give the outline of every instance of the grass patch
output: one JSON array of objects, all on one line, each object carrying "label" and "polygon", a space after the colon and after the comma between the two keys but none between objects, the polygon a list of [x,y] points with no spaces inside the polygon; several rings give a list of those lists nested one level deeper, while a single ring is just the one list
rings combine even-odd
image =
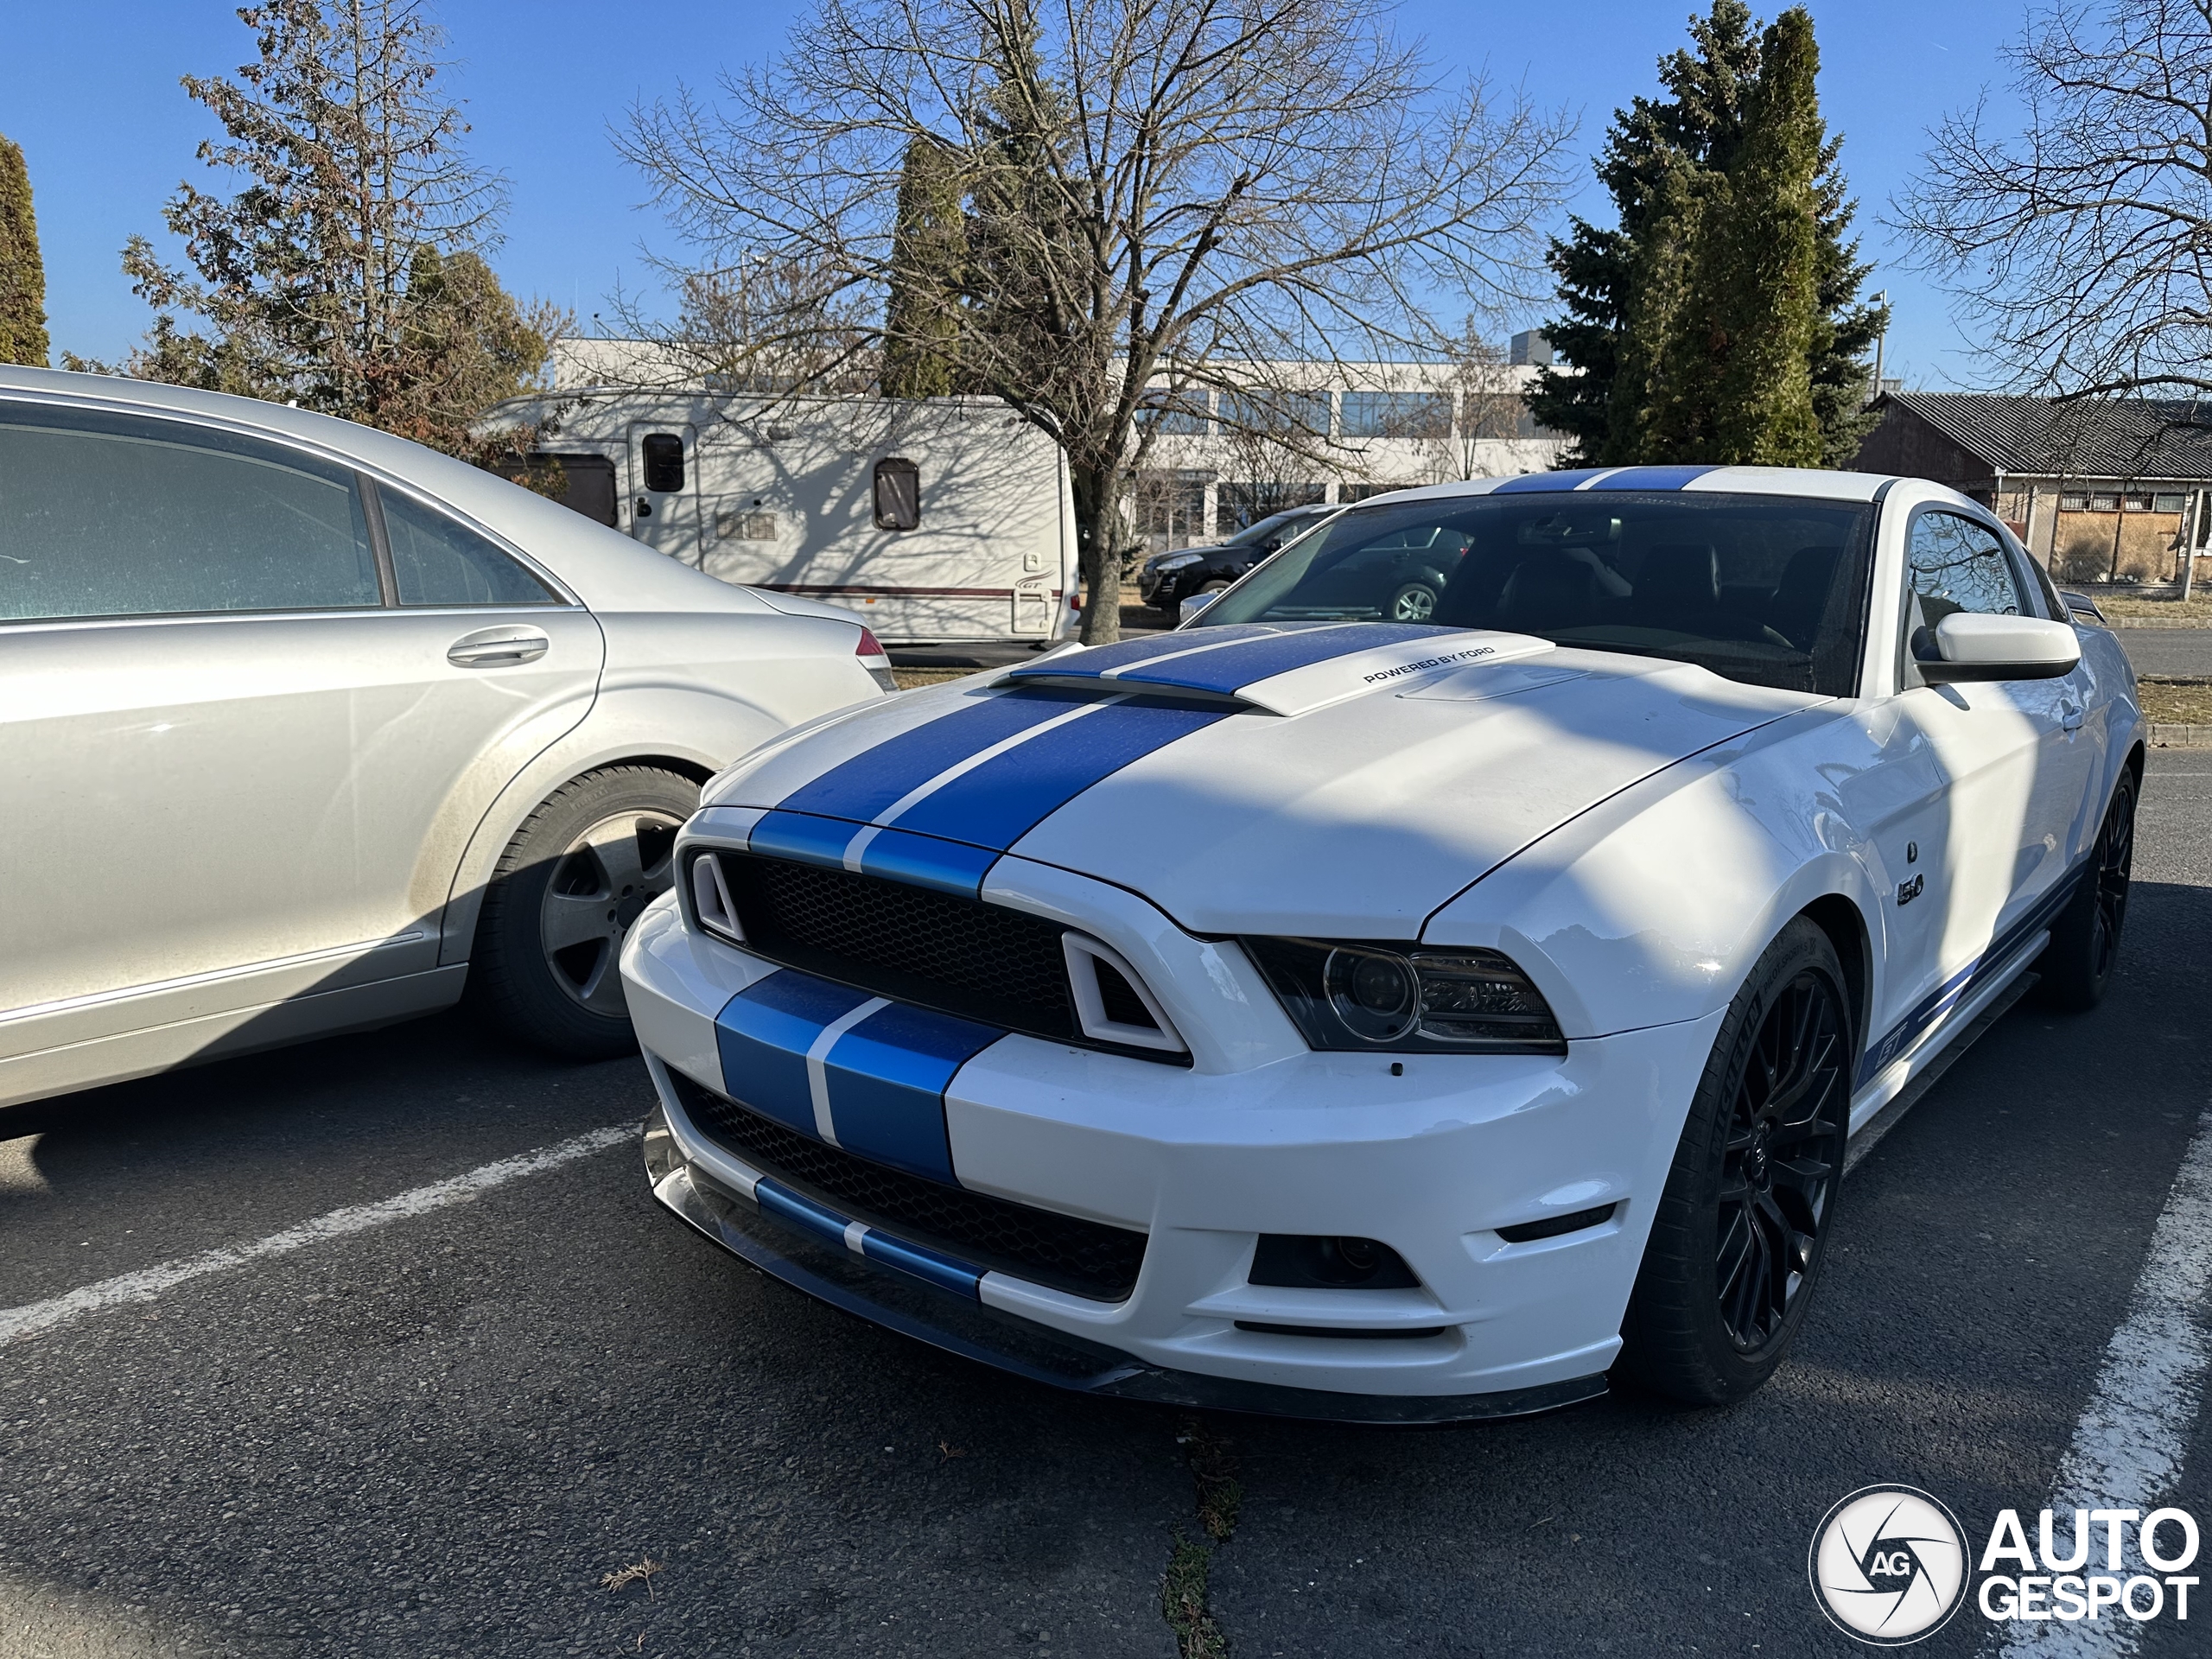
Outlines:
[{"label": "grass patch", "polygon": [[984,671],[965,668],[909,668],[895,667],[891,671],[899,690],[905,690],[969,677]]},{"label": "grass patch", "polygon": [[1205,1544],[1189,1541],[1178,1533],[1162,1587],[1162,1611],[1176,1637],[1180,1659],[1225,1659],[1229,1644],[1207,1606],[1211,1553]]},{"label": "grass patch", "polygon": [[2139,682],[2138,693],[2145,721],[2154,723],[2212,724],[2212,679],[2146,679]]},{"label": "grass patch", "polygon": [[1234,1534],[1243,1495],[1229,1441],[1212,1433],[1200,1419],[1186,1419],[1179,1438],[1193,1475],[1198,1518],[1211,1540],[1225,1544]]},{"label": "grass patch", "polygon": [[2140,594],[2105,596],[2092,588],[2074,589],[2088,593],[2107,617],[2146,618],[2201,620],[2212,626],[2212,593],[2202,588],[2195,589],[2185,605],[2176,598]]}]

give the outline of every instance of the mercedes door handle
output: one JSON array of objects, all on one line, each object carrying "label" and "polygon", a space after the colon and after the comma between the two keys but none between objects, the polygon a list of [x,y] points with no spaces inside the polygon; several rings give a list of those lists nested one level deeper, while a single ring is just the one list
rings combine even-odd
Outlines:
[{"label": "mercedes door handle", "polygon": [[516,626],[489,627],[464,635],[448,648],[447,661],[459,667],[484,668],[518,665],[536,661],[547,654],[550,643],[549,637],[535,627]]}]

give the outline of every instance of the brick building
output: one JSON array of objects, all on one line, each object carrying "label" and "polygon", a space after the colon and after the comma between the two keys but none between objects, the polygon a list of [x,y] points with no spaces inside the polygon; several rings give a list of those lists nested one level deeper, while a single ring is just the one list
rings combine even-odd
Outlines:
[{"label": "brick building", "polygon": [[2063,404],[2036,397],[1892,391],[1876,400],[1882,421],[1863,442],[1853,464],[1862,470],[1923,477],[1954,487],[1996,510],[2055,574],[2075,582],[2108,577],[2161,581],[2177,579],[2185,541],[2203,558],[2212,528],[2212,403],[2133,399]]}]

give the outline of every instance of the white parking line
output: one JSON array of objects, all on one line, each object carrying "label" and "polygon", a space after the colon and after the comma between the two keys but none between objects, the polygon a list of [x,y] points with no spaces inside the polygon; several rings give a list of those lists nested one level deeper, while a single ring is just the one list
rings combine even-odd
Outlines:
[{"label": "white parking line", "polygon": [[635,1124],[620,1124],[595,1130],[550,1146],[498,1160],[372,1204],[344,1207],[247,1244],[217,1249],[87,1285],[47,1300],[0,1311],[0,1347],[111,1307],[149,1300],[188,1281],[238,1268],[316,1243],[411,1218],[459,1203],[520,1178],[549,1170],[637,1138]]},{"label": "white parking line", "polygon": [[[2212,1284],[2212,1110],[2201,1119],[2153,1231],[2147,1258],[2132,1292],[2126,1317],[2109,1341],[2094,1388],[2058,1469],[2050,1506],[2055,1512],[2056,1538],[2067,1538],[2074,1509],[2123,1509],[2146,1513],[2171,1501],[2199,1409],[2212,1350],[2200,1325]],[[2111,1617],[2067,1624],[2014,1623],[2000,1649],[2003,1655],[2124,1656],[2136,1652],[2144,1627],[2132,1619]],[[2145,1572],[2132,1528],[2121,1573]]]}]

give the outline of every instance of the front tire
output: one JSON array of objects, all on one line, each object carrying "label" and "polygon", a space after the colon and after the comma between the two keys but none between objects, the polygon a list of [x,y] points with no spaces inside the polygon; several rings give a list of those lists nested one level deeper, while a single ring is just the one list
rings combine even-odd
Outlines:
[{"label": "front tire", "polygon": [[2035,965],[2039,976],[2036,994],[2044,1005],[2066,1012],[2088,1012],[2100,1003],[2114,974],[2131,881],[2136,782],[2132,771],[2123,769],[2076,892],[2051,926],[2050,941]]},{"label": "front tire", "polygon": [[514,1038],[561,1056],[588,1060],[615,1058],[636,1049],[617,965],[622,938],[643,906],[672,884],[675,834],[697,805],[698,785],[677,773],[645,766],[616,766],[588,774],[565,785],[534,811],[509,843],[486,892],[478,925],[468,984],[471,999]]},{"label": "front tire", "polygon": [[1646,1389],[1688,1404],[1723,1405],[1746,1398],[1778,1367],[1807,1312],[1833,1229],[1848,1124],[1853,1022],[1841,968],[1827,935],[1804,917],[1792,920],[1764,954],[1726,1011],[1692,1104],[1656,1213],[1623,1329],[1622,1371]]}]

